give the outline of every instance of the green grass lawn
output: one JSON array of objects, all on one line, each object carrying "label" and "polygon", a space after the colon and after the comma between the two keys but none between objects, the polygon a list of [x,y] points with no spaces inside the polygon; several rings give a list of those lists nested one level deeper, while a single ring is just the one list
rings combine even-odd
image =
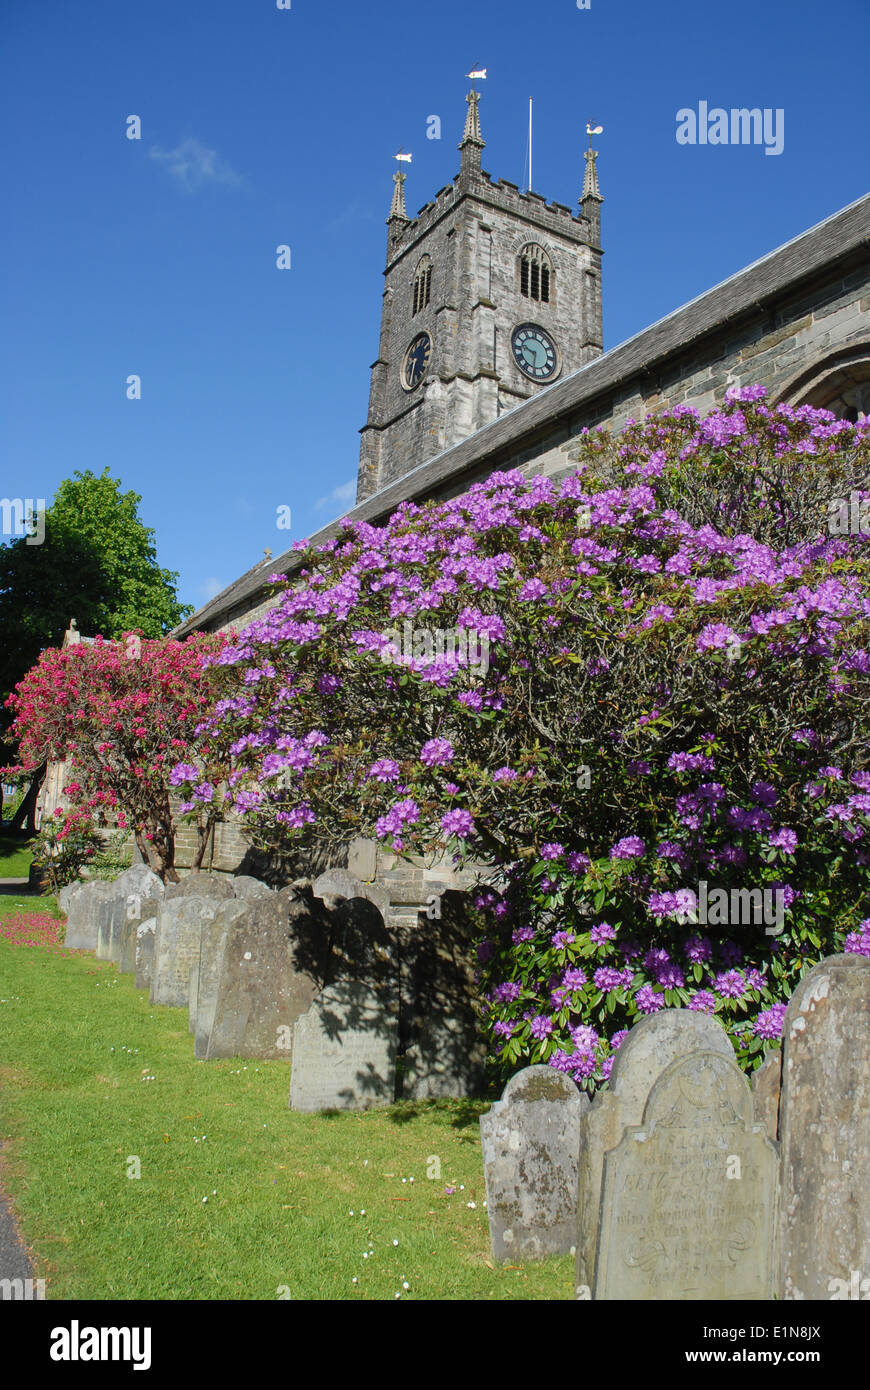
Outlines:
[{"label": "green grass lawn", "polygon": [[29,873],[32,856],[31,840],[23,837],[0,834],[0,878],[14,878],[19,877],[26,878]]},{"label": "green grass lawn", "polygon": [[[0,1132],[3,1137],[2,1176],[50,1299],[394,1299],[571,1299],[573,1262],[569,1256],[520,1267],[494,1266],[489,1248],[478,1122],[487,1102],[450,1101],[403,1105],[361,1114],[301,1115],[288,1110],[289,1068],[285,1062],[195,1061],[186,1011],[153,1005],[114,965],[54,944],[24,948],[3,938],[15,899],[0,899]],[[24,912],[55,913],[53,899],[17,899]],[[41,936],[51,939],[51,923],[42,923]]]}]

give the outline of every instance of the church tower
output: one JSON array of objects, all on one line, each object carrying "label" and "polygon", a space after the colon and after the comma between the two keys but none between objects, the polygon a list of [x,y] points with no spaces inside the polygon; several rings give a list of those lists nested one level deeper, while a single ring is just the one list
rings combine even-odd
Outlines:
[{"label": "church tower", "polygon": [[396,172],[388,226],[387,251],[379,352],[372,371],[368,418],[362,434],[357,498],[360,502],[484,426],[540,389],[597,357],[602,350],[600,203],[595,150],[587,149],[585,176],[577,214],[503,179],[494,182],[481,167],[482,139],[478,92],[469,93],[459,175],[411,220],[406,213],[403,171]]}]

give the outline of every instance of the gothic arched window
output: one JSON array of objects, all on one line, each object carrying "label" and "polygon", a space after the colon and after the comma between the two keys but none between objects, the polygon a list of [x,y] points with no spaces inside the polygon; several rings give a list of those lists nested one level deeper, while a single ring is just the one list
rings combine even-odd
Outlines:
[{"label": "gothic arched window", "polygon": [[412,316],[416,314],[430,303],[431,289],[432,263],[429,255],[424,255],[419,262],[415,272],[413,288],[413,303]]},{"label": "gothic arched window", "polygon": [[543,248],[536,244],[527,244],[520,253],[520,288],[522,296],[549,304],[552,279],[552,268],[550,260]]}]

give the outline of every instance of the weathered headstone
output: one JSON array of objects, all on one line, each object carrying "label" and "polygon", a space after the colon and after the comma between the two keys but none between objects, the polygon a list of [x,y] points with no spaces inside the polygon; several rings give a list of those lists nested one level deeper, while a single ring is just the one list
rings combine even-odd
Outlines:
[{"label": "weathered headstone", "polygon": [[648,1016],[633,1026],[617,1052],[608,1088],[599,1093],[584,1115],[582,1124],[585,1158],[580,1171],[576,1281],[578,1288],[588,1292],[592,1288],[605,1152],[618,1146],[627,1125],[641,1125],[645,1106],[654,1082],[673,1061],[693,1051],[714,1051],[731,1060],[735,1056],[728,1036],[716,1020],[700,1012],[672,1009]]},{"label": "weathered headstone", "polygon": [[431,900],[438,913],[431,918],[421,911],[410,924],[397,928],[400,960],[400,1038],[403,1051],[399,1093],[403,1100],[469,1096],[480,1092],[485,1078],[486,1048],[481,1035],[479,990],[474,979],[476,963],[474,932],[467,915],[466,895],[451,890]]},{"label": "weathered headstone", "polygon": [[846,953],[825,958],[803,978],[791,998],[784,1022],[781,1115],[782,1173],[780,1297],[791,1300],[824,1300],[865,1297],[870,1293],[870,958]]},{"label": "weathered headstone", "polygon": [[756,1120],[764,1124],[768,1137],[774,1141],[778,1140],[782,1058],[781,1049],[777,1047],[769,1051],[762,1064],[752,1075],[752,1087]]},{"label": "weathered headstone", "polygon": [[[121,951],[121,938],[126,912],[126,903],[124,898],[115,894],[100,902],[96,908],[97,924],[97,938],[96,955],[98,959],[119,962]],[[109,885],[114,891],[115,883]]]},{"label": "weathered headstone", "polygon": [[98,934],[102,907],[114,898],[113,885],[103,881],[95,880],[81,885],[79,891],[69,897],[65,938],[65,944],[68,948],[96,950],[98,942]]},{"label": "weathered headstone", "polygon": [[[124,913],[120,931],[120,945],[118,953],[119,973],[135,973],[136,963],[137,930],[142,921],[156,915],[164,894],[164,886],[160,879],[144,865],[134,865],[117,879],[114,886],[124,897]],[[112,946],[110,950],[110,958],[115,959]]]},{"label": "weathered headstone", "polygon": [[220,904],[212,920],[204,922],[200,938],[199,960],[195,967],[196,980],[194,984],[194,970],[191,971],[191,996],[190,1005],[195,1057],[199,1059],[206,1059],[217,1003],[219,982],[227,936],[234,926],[244,921],[248,916],[251,904],[246,901],[234,899]]},{"label": "weathered headstone", "polygon": [[164,899],[158,911],[154,945],[150,999],[152,1003],[183,1007],[188,1005],[190,967],[199,960],[200,938],[203,922],[212,920],[219,905],[217,899],[183,895]]},{"label": "weathered headstone", "polygon": [[235,897],[242,900],[247,900],[267,898],[271,896],[273,891],[268,885],[261,880],[249,875],[235,875],[228,881]]},{"label": "weathered headstone", "polygon": [[134,984],[137,989],[146,989],[150,991],[152,978],[155,934],[157,923],[156,918],[150,918],[140,923],[136,929],[135,962],[135,973]]},{"label": "weathered headstone", "polygon": [[577,1243],[577,1200],[578,1166],[581,1156],[581,1118],[589,1102],[569,1077],[546,1065],[533,1065],[521,1071],[508,1082],[501,1099],[480,1120],[491,1246],[495,1259],[532,1260],[574,1251]]},{"label": "weathered headstone", "polygon": [[235,894],[232,886],[233,880],[226,876],[204,872],[189,873],[177,883],[167,884],[165,894],[165,901],[194,896],[219,901],[233,898]]},{"label": "weathered headstone", "polygon": [[327,937],[313,923],[304,906],[290,889],[241,903],[242,914],[233,914],[228,903],[200,944],[199,999],[196,1036],[206,1036],[207,1012],[203,1013],[202,1031],[199,1027],[199,1011],[204,1009],[207,991],[213,988],[214,973],[209,977],[209,965],[220,964],[205,1055],[208,1059],[236,1056],[288,1061],[292,1050],[294,1024],[309,1007],[322,984],[326,965]]},{"label": "weathered headstone", "polygon": [[397,971],[393,941],[375,907],[359,900],[349,903],[330,958],[328,984],[294,1025],[289,1106],[307,1112],[330,1109],[355,1110],[390,1104],[395,1100],[395,1073],[398,1042]]},{"label": "weathered headstone", "polygon": [[594,1300],[770,1300],[775,1290],[778,1177],[778,1150],[754,1118],[752,1094],[747,1080],[734,1061],[716,1052],[694,1051],[672,1063],[653,1085],[644,1112],[642,1127],[628,1126],[618,1146],[605,1154],[593,1295]]}]

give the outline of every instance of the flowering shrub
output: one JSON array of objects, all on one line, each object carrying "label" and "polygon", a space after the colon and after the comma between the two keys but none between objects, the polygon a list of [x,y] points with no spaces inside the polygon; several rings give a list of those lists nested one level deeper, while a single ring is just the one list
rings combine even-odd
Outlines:
[{"label": "flowering shrub", "polygon": [[[72,805],[83,810],[82,818],[70,817],[67,834],[84,835],[88,816],[115,814],[119,828],[132,830],[145,862],[163,878],[178,878],[174,868],[175,825],[171,803],[170,772],[181,756],[189,756],[198,721],[209,704],[211,679],[201,664],[204,654],[220,650],[223,640],[200,633],[184,642],[162,639],[145,640],[131,633],[121,642],[104,641],[46,650],[6,703],[16,712],[12,732],[19,741],[22,768],[34,768],[47,759],[70,761],[74,778],[62,789]],[[226,771],[218,751],[201,738],[192,771],[201,787],[220,781]],[[199,867],[217,807],[201,807],[196,818],[198,849],[193,865]]]},{"label": "flowering shrub", "polygon": [[84,807],[56,809],[53,817],[44,817],[33,845],[33,865],[48,872],[52,893],[57,893],[60,888],[77,880],[83,867],[93,862],[102,845],[102,837],[89,809]]},{"label": "flowering shrub", "polygon": [[[870,796],[866,733],[870,676],[867,536],[826,534],[828,500],[868,486],[870,424],[848,425],[822,410],[766,406],[763,388],[748,388],[705,419],[684,405],[625,431],[615,445],[603,430],[582,437],[576,473],[563,480],[499,473],[445,504],[402,505],[383,527],[347,523],[336,541],[306,552],[301,580],[280,589],[277,605],[214,659],[226,685],[202,732],[207,744],[221,738],[234,762],[224,797],[268,846],[305,836],[340,841],[366,833],[399,853],[447,853],[488,866],[488,885],[478,895],[486,1026],[504,1070],[544,1059],[590,1089],[608,1077],[614,1050],[635,1018],[670,1005],[720,1015],[746,1067],[780,1031],[784,1003],[804,969],[832,949],[867,950]],[[177,770],[192,805],[214,805],[216,790],[185,767]],[[776,913],[742,911],[753,893]]]}]

